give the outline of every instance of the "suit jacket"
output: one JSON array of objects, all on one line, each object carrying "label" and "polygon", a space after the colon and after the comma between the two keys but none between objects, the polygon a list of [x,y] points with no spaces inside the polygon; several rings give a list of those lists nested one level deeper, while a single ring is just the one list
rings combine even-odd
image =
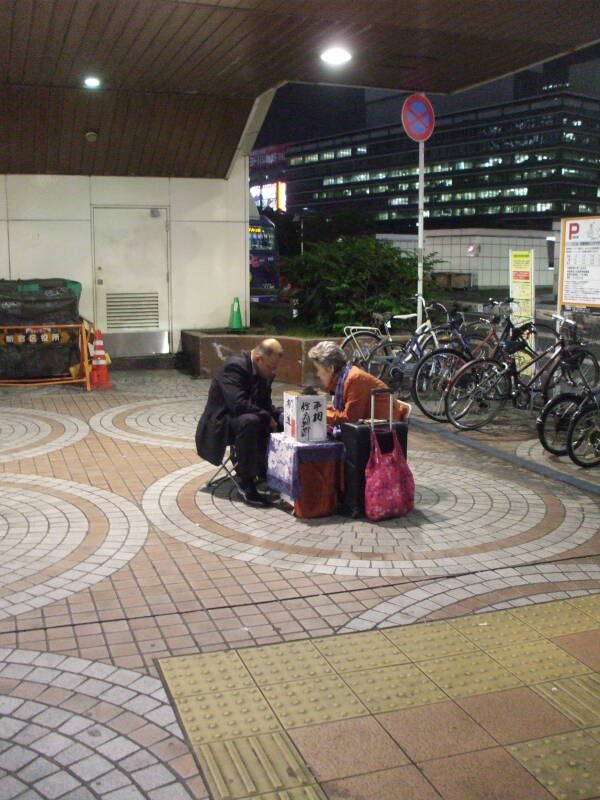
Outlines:
[{"label": "suit jacket", "polygon": [[229,443],[229,420],[242,414],[253,413],[264,419],[265,425],[269,424],[270,416],[277,417],[277,411],[271,403],[271,381],[254,374],[250,353],[245,351],[227,359],[211,383],[206,406],[197,426],[196,435],[196,447],[198,455],[213,464],[218,465],[222,462],[226,447]]}]

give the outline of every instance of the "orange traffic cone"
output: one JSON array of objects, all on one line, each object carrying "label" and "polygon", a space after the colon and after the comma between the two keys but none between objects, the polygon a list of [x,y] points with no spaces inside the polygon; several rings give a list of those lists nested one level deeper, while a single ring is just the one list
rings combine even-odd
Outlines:
[{"label": "orange traffic cone", "polygon": [[101,331],[96,328],[94,336],[94,340],[92,366],[92,371],[90,377],[91,389],[109,390],[114,388],[110,381],[108,371],[107,361]]}]

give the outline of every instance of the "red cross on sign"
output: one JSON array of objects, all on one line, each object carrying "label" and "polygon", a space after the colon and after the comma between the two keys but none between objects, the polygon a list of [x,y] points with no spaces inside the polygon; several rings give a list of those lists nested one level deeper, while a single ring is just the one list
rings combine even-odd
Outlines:
[{"label": "red cross on sign", "polygon": [[423,94],[413,94],[408,97],[403,104],[402,113],[402,122],[407,135],[412,139],[419,142],[427,140],[433,132],[435,124],[435,116],[433,108],[428,99]]}]

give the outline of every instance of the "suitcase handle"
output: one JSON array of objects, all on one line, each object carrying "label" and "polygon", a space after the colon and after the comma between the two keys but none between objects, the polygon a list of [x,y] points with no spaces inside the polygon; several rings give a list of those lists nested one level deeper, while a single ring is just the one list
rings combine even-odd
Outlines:
[{"label": "suitcase handle", "polygon": [[391,389],[387,388],[382,388],[378,389],[373,389],[370,391],[371,399],[371,418],[369,422],[372,430],[374,430],[375,424],[375,395],[378,394],[385,393],[389,394],[389,418],[388,420],[390,432],[393,428],[393,393]]}]

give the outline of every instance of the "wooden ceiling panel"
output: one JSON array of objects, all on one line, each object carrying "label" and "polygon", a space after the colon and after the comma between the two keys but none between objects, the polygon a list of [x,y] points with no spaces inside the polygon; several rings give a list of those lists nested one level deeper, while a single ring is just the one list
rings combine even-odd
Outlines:
[{"label": "wooden ceiling panel", "polygon": [[[256,96],[289,80],[440,93],[456,92],[600,40],[599,0],[516,0],[271,0],[0,0],[0,91],[8,111],[1,121],[4,137],[0,143],[0,170],[7,172],[41,171],[74,174],[134,174],[224,177]],[[318,59],[323,46],[340,41],[352,48],[354,59],[341,70],[330,69]],[[93,73],[102,79],[103,88],[93,94],[80,89],[83,76]],[[99,140],[91,147],[83,137],[85,130],[99,130]]]}]

